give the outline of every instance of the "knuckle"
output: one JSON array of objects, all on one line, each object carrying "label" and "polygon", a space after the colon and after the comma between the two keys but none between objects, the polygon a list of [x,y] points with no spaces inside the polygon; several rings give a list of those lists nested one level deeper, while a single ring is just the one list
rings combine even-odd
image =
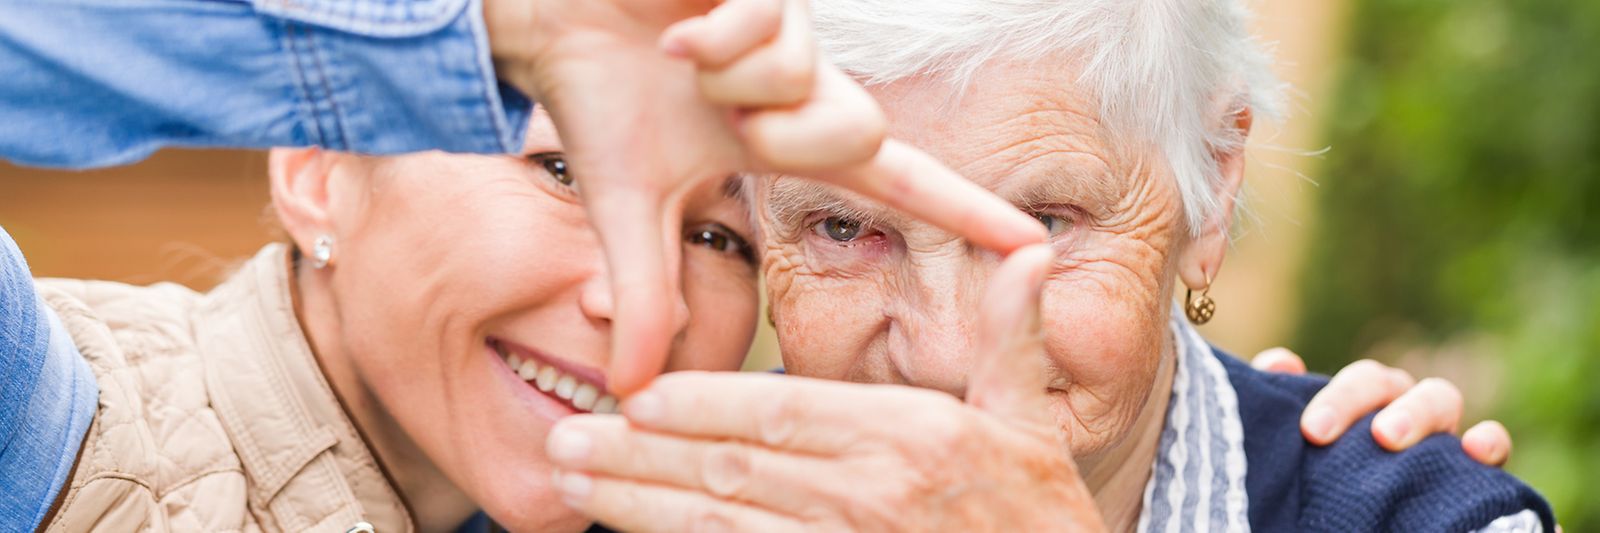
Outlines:
[{"label": "knuckle", "polygon": [[1416,388],[1425,392],[1431,396],[1444,402],[1442,405],[1454,411],[1459,409],[1463,402],[1463,398],[1459,389],[1452,383],[1445,379],[1434,377],[1424,379],[1417,384]]},{"label": "knuckle", "polygon": [[697,533],[720,533],[737,531],[734,521],[724,510],[714,508],[695,511],[689,518],[686,530]]},{"label": "knuckle", "polygon": [[775,392],[770,401],[757,414],[757,432],[761,443],[771,446],[781,447],[791,442],[804,415],[805,403],[799,400],[792,391],[780,390]]},{"label": "knuckle", "polygon": [[1348,375],[1352,377],[1361,376],[1379,376],[1384,375],[1388,367],[1372,359],[1361,359],[1349,365],[1337,374],[1342,375]]},{"label": "knuckle", "polygon": [[744,492],[752,473],[752,456],[748,449],[740,445],[732,443],[721,443],[714,446],[704,458],[700,473],[702,483],[710,493],[724,498],[733,497]]},{"label": "knuckle", "polygon": [[815,73],[815,67],[808,58],[784,57],[770,64],[765,77],[768,81],[770,91],[774,99],[786,102],[796,102],[805,99],[812,92]]}]

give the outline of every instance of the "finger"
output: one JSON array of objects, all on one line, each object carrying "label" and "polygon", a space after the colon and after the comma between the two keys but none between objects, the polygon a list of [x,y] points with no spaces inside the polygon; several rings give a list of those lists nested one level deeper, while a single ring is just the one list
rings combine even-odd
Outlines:
[{"label": "finger", "polygon": [[697,70],[697,81],[701,94],[709,101],[719,105],[738,108],[756,108],[794,105],[806,101],[814,92],[819,67],[816,46],[810,35],[809,18],[804,1],[785,1],[781,33],[774,39],[729,63],[718,68],[702,68]]},{"label": "finger", "polygon": [[1294,375],[1303,375],[1308,371],[1302,358],[1292,351],[1283,347],[1275,347],[1260,352],[1251,360],[1251,364],[1255,369],[1267,372]]},{"label": "finger", "polygon": [[739,131],[746,148],[765,170],[798,174],[856,168],[871,162],[885,143],[887,120],[875,100],[850,78],[832,66],[819,63],[809,99],[801,105],[748,110],[739,122]]},{"label": "finger", "polygon": [[610,275],[614,302],[612,332],[612,348],[607,375],[607,389],[622,397],[640,388],[663,370],[671,340],[683,318],[676,274],[677,257],[671,253],[678,247],[666,245],[667,236],[678,231],[664,221],[661,202],[646,191],[626,188],[596,188],[586,191],[585,200],[589,207],[590,218],[603,246]]},{"label": "finger", "polygon": [[773,39],[784,26],[785,0],[728,0],[711,10],[708,14],[683,20],[667,28],[660,39],[661,48],[669,54],[691,60],[702,68],[719,68],[750,52],[758,46]]},{"label": "finger", "polygon": [[556,483],[567,505],[593,518],[614,530],[635,532],[744,531],[799,532],[805,529],[793,518],[739,503],[717,499],[702,493],[677,488],[572,472],[558,472]]},{"label": "finger", "polygon": [[1467,430],[1462,437],[1462,445],[1467,454],[1479,462],[1489,466],[1502,467],[1509,459],[1512,449],[1512,441],[1508,431],[1502,424],[1496,421],[1491,420],[1480,423]]},{"label": "finger", "polygon": [[803,514],[816,499],[800,497],[805,488],[836,480],[837,476],[818,476],[836,463],[818,456],[786,453],[735,440],[686,438],[634,428],[620,416],[580,415],[565,418],[551,431],[547,448],[548,455],[562,470],[581,471],[606,477],[668,486],[702,492],[722,500],[736,501],[787,514]]},{"label": "finger", "polygon": [[1425,378],[1377,414],[1372,423],[1373,436],[1381,446],[1390,451],[1404,451],[1433,433],[1454,433],[1458,427],[1462,412],[1462,399],[1460,391],[1448,381],[1437,378]]},{"label": "finger", "polygon": [[878,421],[894,417],[904,419],[907,413],[938,412],[944,407],[961,405],[951,396],[933,391],[905,387],[865,385],[780,375],[727,372],[675,372],[658,377],[648,388],[623,401],[622,412],[634,425],[655,431],[690,437],[736,439],[791,451],[824,455],[833,454],[893,430]]},{"label": "finger", "polygon": [[1048,377],[1039,307],[1042,288],[1054,259],[1054,253],[1048,245],[1035,245],[1019,249],[1010,255],[992,275],[983,298],[977,335],[978,363],[969,380],[967,399],[973,405],[1007,419],[1049,423],[1047,389]]},{"label": "finger", "polygon": [[1355,362],[1340,370],[1323,389],[1318,392],[1308,404],[1302,416],[1301,425],[1302,432],[1306,439],[1315,445],[1325,445],[1334,441],[1357,420],[1398,398],[1414,384],[1414,379],[1405,371],[1388,367],[1369,359]]},{"label": "finger", "polygon": [[828,180],[963,237],[977,245],[1004,253],[1009,253],[1023,246],[1046,241],[1047,233],[1039,222],[987,190],[961,177],[925,153],[902,143],[891,140],[886,142],[870,163],[847,172],[831,174]]}]

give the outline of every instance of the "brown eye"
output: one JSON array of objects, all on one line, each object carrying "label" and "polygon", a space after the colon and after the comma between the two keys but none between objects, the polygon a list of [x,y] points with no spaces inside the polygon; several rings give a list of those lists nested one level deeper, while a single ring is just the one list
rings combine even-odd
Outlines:
[{"label": "brown eye", "polygon": [[839,217],[829,217],[817,223],[816,231],[836,242],[848,242],[856,240],[861,234],[862,226],[860,222]]},{"label": "brown eye", "polygon": [[561,153],[552,152],[529,155],[529,161],[539,165],[558,183],[569,188],[574,186],[574,180],[568,173],[567,163]]},{"label": "brown eye", "polygon": [[728,228],[720,224],[711,224],[692,229],[686,232],[685,239],[691,245],[703,246],[717,252],[737,257],[753,264],[755,260],[753,251],[748,243],[744,239]]}]

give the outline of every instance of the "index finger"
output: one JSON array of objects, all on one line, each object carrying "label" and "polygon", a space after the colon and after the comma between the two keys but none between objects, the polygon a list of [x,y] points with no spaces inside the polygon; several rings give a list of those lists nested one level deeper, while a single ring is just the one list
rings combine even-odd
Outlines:
[{"label": "index finger", "polygon": [[1029,244],[1044,242],[1047,237],[1046,229],[1036,220],[986,189],[960,176],[929,155],[909,145],[891,139],[885,141],[875,156],[868,162],[852,169],[827,175],[825,179],[963,237],[977,245],[1007,254]]}]

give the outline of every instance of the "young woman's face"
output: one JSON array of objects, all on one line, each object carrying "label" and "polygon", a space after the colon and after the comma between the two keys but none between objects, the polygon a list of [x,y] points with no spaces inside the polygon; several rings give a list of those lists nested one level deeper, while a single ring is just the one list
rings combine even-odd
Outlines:
[{"label": "young woman's face", "polygon": [[[599,244],[579,199],[579,183],[567,172],[554,128],[541,112],[533,120],[523,157],[445,155],[437,153],[366,159],[358,167],[368,189],[332,215],[341,230],[337,260],[331,276],[343,346],[373,397],[438,468],[497,521],[519,531],[582,530],[589,522],[563,505],[550,485],[551,468],[544,457],[545,435],[556,420],[577,411],[604,411],[616,407],[605,387],[614,299]],[[758,297],[750,218],[734,187],[715,182],[692,196],[685,211],[682,262],[683,303],[689,318],[677,335],[668,369],[736,370],[754,334]]]}]

